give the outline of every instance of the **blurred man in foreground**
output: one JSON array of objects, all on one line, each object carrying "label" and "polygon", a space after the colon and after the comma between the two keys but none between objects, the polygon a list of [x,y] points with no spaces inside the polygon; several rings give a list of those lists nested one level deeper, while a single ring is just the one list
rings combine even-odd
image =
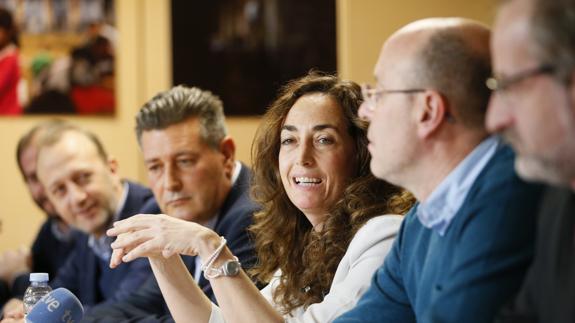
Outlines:
[{"label": "blurred man in foreground", "polygon": [[528,180],[541,181],[553,185],[547,191],[539,212],[536,256],[517,299],[502,312],[498,322],[575,322],[575,113],[575,2],[571,0],[511,0],[502,2],[496,20],[493,39],[491,43],[495,77],[488,80],[488,86],[494,91],[488,112],[487,123],[489,130],[500,134],[511,143],[517,154],[515,167],[520,176]]}]

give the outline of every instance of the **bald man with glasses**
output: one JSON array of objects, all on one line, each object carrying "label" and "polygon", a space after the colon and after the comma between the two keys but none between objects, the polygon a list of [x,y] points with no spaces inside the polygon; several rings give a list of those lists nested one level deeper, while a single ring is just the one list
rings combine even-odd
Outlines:
[{"label": "bald man with glasses", "polygon": [[532,258],[536,208],[542,188],[521,182],[513,170],[514,155],[511,149],[495,136],[490,136],[484,126],[485,113],[490,95],[484,81],[491,74],[489,47],[490,32],[484,25],[466,19],[454,18],[431,18],[410,23],[390,37],[384,45],[374,71],[377,83],[374,88],[362,87],[365,100],[360,109],[360,116],[370,121],[368,136],[372,158],[371,169],[375,176],[411,191],[418,201],[405,218],[397,238],[383,265],[373,277],[372,284],[354,309],[339,318],[335,322],[428,322],[478,323],[491,321],[501,306],[516,293]]}]

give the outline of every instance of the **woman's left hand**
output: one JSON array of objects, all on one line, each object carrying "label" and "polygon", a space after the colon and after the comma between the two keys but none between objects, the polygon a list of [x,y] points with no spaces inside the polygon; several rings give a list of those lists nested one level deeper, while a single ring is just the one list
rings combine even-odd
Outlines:
[{"label": "woman's left hand", "polygon": [[111,245],[113,252],[110,263],[110,267],[115,268],[123,262],[129,262],[139,257],[162,257],[167,258],[175,254],[194,255],[198,255],[198,252],[196,240],[201,237],[214,234],[212,231],[196,223],[179,219],[161,214],[156,215],[146,214],[139,214],[121,221],[115,222],[112,228],[107,231],[107,236],[116,236],[117,238]]}]

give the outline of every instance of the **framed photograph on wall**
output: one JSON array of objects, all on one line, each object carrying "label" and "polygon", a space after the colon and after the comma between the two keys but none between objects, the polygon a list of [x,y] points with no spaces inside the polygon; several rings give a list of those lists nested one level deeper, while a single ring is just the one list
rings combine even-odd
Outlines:
[{"label": "framed photograph on wall", "polygon": [[[115,51],[117,40],[113,0],[0,0],[0,66],[5,67],[0,69],[0,115],[29,114],[59,114],[66,113],[84,115],[113,115],[116,107],[115,84]],[[10,108],[3,108],[1,103],[3,99],[11,104]],[[7,40],[2,41],[2,30],[7,36]]]},{"label": "framed photograph on wall", "polygon": [[173,78],[173,85],[182,84],[200,87],[220,96],[224,103],[226,115],[258,115],[264,112],[266,107],[275,97],[280,87],[289,80],[301,77],[312,69],[332,73],[336,72],[336,25],[335,0],[230,0],[196,1],[172,0],[172,10]]}]

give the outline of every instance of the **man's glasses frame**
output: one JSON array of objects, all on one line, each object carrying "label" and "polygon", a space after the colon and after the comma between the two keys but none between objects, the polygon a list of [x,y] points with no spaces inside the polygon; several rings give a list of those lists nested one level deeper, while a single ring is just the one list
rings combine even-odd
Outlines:
[{"label": "man's glasses frame", "polygon": [[507,77],[496,77],[494,76],[487,79],[485,83],[490,90],[494,92],[503,92],[509,89],[513,86],[518,84],[530,78],[546,74],[553,74],[556,70],[554,66],[550,64],[543,64],[534,68],[523,71],[511,76]]},{"label": "man's glasses frame", "polygon": [[376,107],[379,100],[383,95],[388,94],[410,94],[424,92],[428,90],[422,88],[404,89],[387,89],[375,88],[368,84],[361,84],[361,92],[365,102],[368,108],[373,111]]}]

